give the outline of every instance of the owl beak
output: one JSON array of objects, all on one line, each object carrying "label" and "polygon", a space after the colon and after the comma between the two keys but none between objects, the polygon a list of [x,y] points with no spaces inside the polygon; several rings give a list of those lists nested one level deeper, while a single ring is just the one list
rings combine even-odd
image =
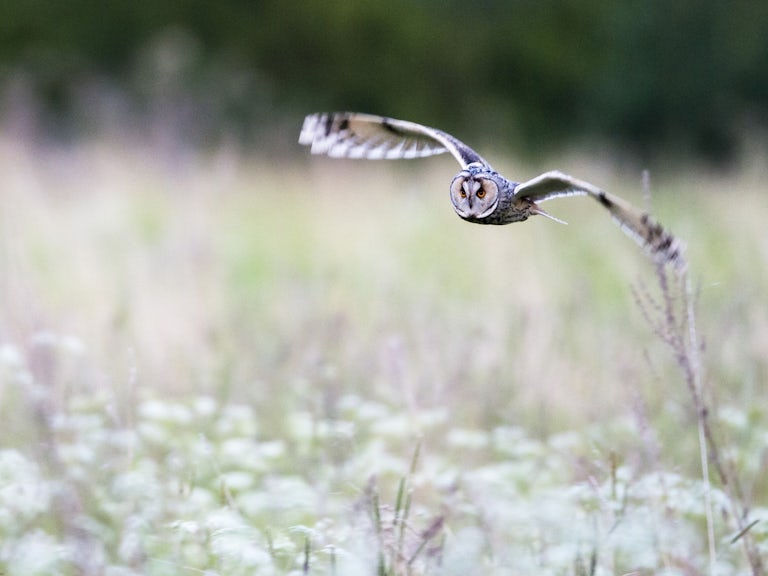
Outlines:
[{"label": "owl beak", "polygon": [[466,194],[467,203],[470,210],[472,209],[474,200],[472,187],[469,181],[465,181],[462,186]]}]

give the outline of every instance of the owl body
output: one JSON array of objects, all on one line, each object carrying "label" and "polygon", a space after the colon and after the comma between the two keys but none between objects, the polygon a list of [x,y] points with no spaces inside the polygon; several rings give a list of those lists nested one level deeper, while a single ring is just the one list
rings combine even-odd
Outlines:
[{"label": "owl body", "polygon": [[462,218],[472,223],[494,225],[504,225],[524,221],[536,213],[534,203],[527,199],[514,198],[513,187],[505,188],[505,196],[499,200],[498,208],[495,212],[484,218],[475,219],[471,217]]},{"label": "owl body", "polygon": [[502,225],[526,220],[532,213],[535,205],[529,200],[515,195],[515,190],[518,184],[507,179],[486,165],[478,162],[470,164],[455,176],[450,186],[450,197],[455,211],[464,220],[479,224]]},{"label": "owl body", "polygon": [[609,212],[625,232],[635,240],[657,262],[684,266],[683,245],[647,214],[618,197],[608,193],[593,185],[557,171],[550,171],[522,183],[509,180],[497,172],[474,150],[446,132],[412,122],[359,113],[342,112],[313,114],[306,117],[298,142],[311,146],[312,154],[325,154],[332,157],[379,159],[409,159],[449,153],[458,161],[462,169],[451,181],[450,197],[454,210],[465,221],[480,224],[500,225],[524,221],[534,215],[541,215],[561,223],[565,223],[541,209],[539,203],[556,198],[577,195],[586,195],[594,199]]}]

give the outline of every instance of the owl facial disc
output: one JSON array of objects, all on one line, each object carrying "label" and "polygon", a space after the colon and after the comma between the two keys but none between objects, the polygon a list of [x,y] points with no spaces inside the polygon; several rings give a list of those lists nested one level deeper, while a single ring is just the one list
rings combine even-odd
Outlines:
[{"label": "owl facial disc", "polygon": [[461,171],[452,181],[450,191],[451,200],[455,210],[461,218],[473,220],[480,220],[493,213],[497,206],[499,199],[499,188],[492,175],[486,170],[478,169],[471,165],[466,169]]}]

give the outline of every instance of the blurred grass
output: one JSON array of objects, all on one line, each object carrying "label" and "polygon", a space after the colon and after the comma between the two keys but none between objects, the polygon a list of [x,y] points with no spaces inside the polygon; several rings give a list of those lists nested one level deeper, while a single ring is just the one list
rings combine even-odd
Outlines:
[{"label": "blurred grass", "polygon": [[[415,440],[421,437],[425,476],[417,484],[417,496],[431,503],[429,484],[454,475],[457,461],[467,477],[490,476],[461,490],[489,490],[485,498],[504,498],[506,473],[525,483],[552,466],[561,466],[551,483],[610,477],[610,458],[636,472],[666,471],[699,477],[695,417],[674,362],[646,324],[633,299],[633,286],[655,290],[652,265],[589,198],[554,201],[546,209],[571,223],[563,227],[541,218],[509,227],[468,226],[452,213],[446,189],[455,168],[449,158],[393,165],[303,158],[275,166],[225,148],[213,154],[166,156],[123,142],[81,142],[68,148],[25,145],[0,141],[0,345],[41,389],[51,414],[79,414],[75,399],[92,398],[85,414],[107,410],[94,425],[137,430],[146,443],[156,419],[152,402],[179,403],[180,420],[162,423],[157,434],[185,440],[196,451],[195,433],[203,434],[217,451],[227,444],[228,407],[246,406],[244,438],[259,442],[238,455],[276,443],[278,454],[268,465],[274,475],[244,477],[247,485],[303,477],[300,490],[313,490],[312,477],[348,479],[332,486],[350,500],[372,473],[391,480],[382,490],[394,502],[395,478],[405,473]],[[746,160],[742,171],[726,175],[705,174],[693,167],[655,180],[653,201],[658,218],[688,243],[692,276],[700,283],[699,328],[705,339],[705,377],[717,404],[732,416],[721,427],[756,504],[768,498],[765,443],[768,361],[768,238],[764,232],[766,167],[759,158]],[[641,175],[574,155],[553,165],[641,204]],[[7,383],[0,398],[7,424],[3,448],[25,451],[41,440],[41,428],[27,415],[36,405]],[[498,471],[505,461],[525,463],[515,445],[541,447],[566,442],[528,471]],[[300,514],[295,519],[251,515],[251,528],[312,522]],[[166,465],[164,440],[143,456],[152,469]],[[195,399],[213,398],[213,414],[201,418]],[[181,481],[191,471],[182,464],[165,472]],[[522,179],[534,174],[530,168],[512,166]]]},{"label": "blurred grass", "polygon": [[[97,367],[117,380],[123,379],[129,348],[144,379],[168,392],[224,388],[239,401],[261,394],[254,380],[269,388],[285,378],[313,378],[330,369],[336,381],[322,385],[402,399],[411,408],[447,405],[469,424],[515,420],[544,431],[568,428],[621,411],[635,386],[657,388],[643,354],[655,341],[633,303],[631,286],[651,274],[641,254],[587,198],[555,202],[547,208],[571,223],[566,227],[539,220],[502,228],[465,225],[451,213],[444,188],[453,168],[447,159],[400,165],[315,160],[270,167],[232,154],[163,164],[139,149],[97,144],[54,151],[16,149],[9,141],[4,145],[3,236],[4,336],[22,344],[40,329],[75,334],[84,339]],[[757,177],[747,174],[745,180],[695,176],[654,183],[658,217],[688,242],[693,273],[701,282],[700,324],[713,353],[708,370],[740,390],[740,377],[765,382],[766,308],[760,297],[768,284],[768,241],[760,231],[766,202]],[[609,174],[606,166],[564,166],[579,175],[606,174],[600,184],[641,204],[639,175]],[[664,364],[658,377],[663,381],[674,376]]]}]

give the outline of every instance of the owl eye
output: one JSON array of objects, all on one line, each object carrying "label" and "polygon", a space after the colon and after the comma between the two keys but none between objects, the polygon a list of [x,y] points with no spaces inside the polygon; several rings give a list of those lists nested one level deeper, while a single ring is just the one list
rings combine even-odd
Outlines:
[{"label": "owl eye", "polygon": [[466,191],[462,188],[461,190],[460,188],[459,194],[461,198],[466,198],[467,196],[467,195]]},{"label": "owl eye", "polygon": [[486,196],[486,192],[485,189],[482,188],[478,190],[476,194],[477,198],[482,199]]}]

